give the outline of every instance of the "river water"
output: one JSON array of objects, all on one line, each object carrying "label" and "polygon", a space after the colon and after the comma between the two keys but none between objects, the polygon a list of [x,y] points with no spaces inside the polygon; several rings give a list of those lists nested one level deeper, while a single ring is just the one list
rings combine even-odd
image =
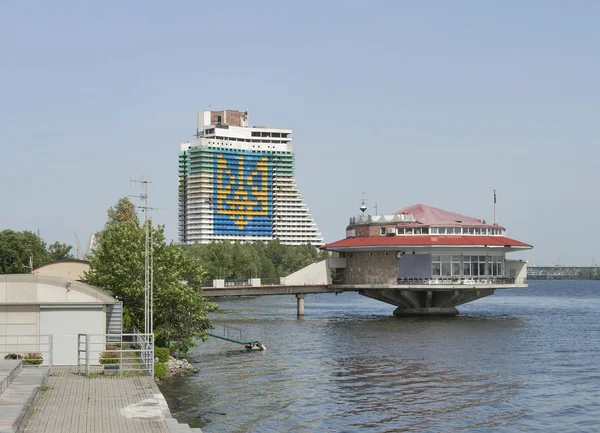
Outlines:
[{"label": "river water", "polygon": [[199,374],[161,386],[174,417],[208,433],[245,432],[477,432],[600,432],[600,281],[531,281],[528,289],[497,291],[495,295],[459,307],[461,315],[455,318],[396,318],[391,315],[394,307],[351,293],[306,296],[306,317],[296,319],[296,299],[291,296],[234,299],[220,302],[220,312],[212,317],[216,328],[225,324],[244,329],[249,336],[260,340],[268,347],[266,352],[244,352],[243,347],[212,339],[192,352]]}]

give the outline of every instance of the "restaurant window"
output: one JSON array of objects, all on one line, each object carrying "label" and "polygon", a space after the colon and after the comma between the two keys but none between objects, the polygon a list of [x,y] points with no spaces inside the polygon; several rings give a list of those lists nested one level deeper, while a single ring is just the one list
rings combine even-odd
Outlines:
[{"label": "restaurant window", "polygon": [[449,256],[451,255],[433,255],[432,258],[432,274],[434,277],[439,276],[445,277],[456,276],[460,276],[460,255]]},{"label": "restaurant window", "polygon": [[460,276],[460,256],[458,255],[456,256],[451,256],[452,270],[452,276]]},{"label": "restaurant window", "polygon": [[441,256],[437,255],[439,256],[432,256],[432,274],[435,278],[437,276],[441,276]]},{"label": "restaurant window", "polygon": [[470,276],[472,275],[471,271],[471,267],[470,256],[464,256],[463,263],[463,275],[466,276]]},{"label": "restaurant window", "polygon": [[486,257],[484,256],[479,256],[479,275],[482,276],[486,275],[485,271]]}]

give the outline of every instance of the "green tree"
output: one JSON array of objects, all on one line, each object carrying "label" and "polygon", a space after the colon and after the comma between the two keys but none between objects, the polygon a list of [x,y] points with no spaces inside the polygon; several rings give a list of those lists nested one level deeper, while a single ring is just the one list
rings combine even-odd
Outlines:
[{"label": "green tree", "polygon": [[273,280],[285,276],[313,263],[326,259],[330,254],[325,251],[319,251],[314,247],[310,245],[291,246],[283,244],[276,239],[268,242],[243,243],[237,242],[232,243],[228,241],[218,242],[213,242],[207,245],[196,244],[184,247],[186,256],[194,258],[204,264],[204,268],[207,274],[206,279],[226,279],[259,277],[265,279]]},{"label": "green tree", "polygon": [[10,230],[5,230],[0,232],[0,273],[4,274],[13,273],[21,274],[32,272],[29,268],[31,262],[34,267],[47,263],[49,260],[49,256],[45,242],[34,233],[29,231],[17,232]]},{"label": "green tree", "polygon": [[[164,236],[164,226],[149,228],[152,240],[154,287],[153,305],[155,337],[158,345],[166,345],[175,341],[182,344],[184,348],[194,345],[197,339],[205,339],[207,330],[211,328],[211,324],[206,315],[216,309],[216,305],[205,300],[199,289],[204,273],[198,257],[185,255],[182,247],[173,243],[167,243]],[[125,313],[141,331],[144,321],[144,294],[145,226],[140,223],[133,204],[125,197],[108,211],[108,220],[103,230],[97,234],[98,241],[97,248],[92,252],[89,271],[85,276],[85,280],[90,284],[110,290],[123,301]]]},{"label": "green tree", "polygon": [[74,258],[70,253],[72,246],[67,245],[57,241],[52,244],[48,246],[48,256],[50,261],[54,261],[61,260],[67,258]]}]

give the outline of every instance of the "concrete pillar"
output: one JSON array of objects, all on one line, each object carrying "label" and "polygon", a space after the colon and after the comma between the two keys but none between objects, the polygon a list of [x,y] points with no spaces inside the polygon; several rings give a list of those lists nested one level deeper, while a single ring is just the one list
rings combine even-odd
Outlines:
[{"label": "concrete pillar", "polygon": [[304,294],[296,294],[297,302],[297,316],[299,317],[304,316]]}]

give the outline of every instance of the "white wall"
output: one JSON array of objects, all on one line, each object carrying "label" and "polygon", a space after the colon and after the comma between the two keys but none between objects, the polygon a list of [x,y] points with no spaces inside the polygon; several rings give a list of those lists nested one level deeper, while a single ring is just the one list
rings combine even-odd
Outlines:
[{"label": "white wall", "polygon": [[0,344],[3,336],[22,335],[34,335],[38,333],[39,329],[39,305],[0,305]]},{"label": "white wall", "polygon": [[505,276],[509,278],[515,278],[517,284],[523,284],[526,282],[528,262],[523,260],[515,260],[505,259]]},{"label": "white wall", "polygon": [[304,285],[320,285],[331,284],[330,268],[327,263],[327,259],[317,263],[314,263],[286,277],[281,277],[281,285],[291,285],[295,286]]}]

